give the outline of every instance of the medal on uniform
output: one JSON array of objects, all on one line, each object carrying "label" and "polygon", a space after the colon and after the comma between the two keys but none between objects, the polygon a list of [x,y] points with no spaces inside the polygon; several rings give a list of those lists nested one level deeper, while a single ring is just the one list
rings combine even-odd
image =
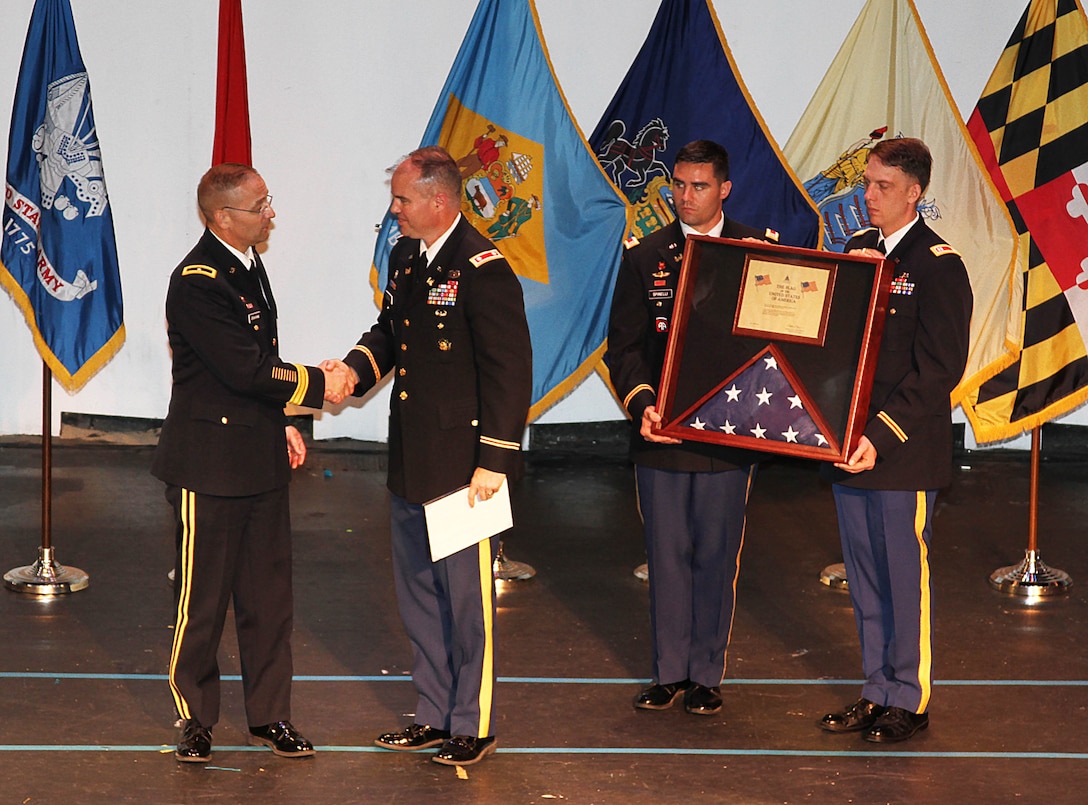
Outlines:
[{"label": "medal on uniform", "polygon": [[427,303],[431,305],[444,306],[452,306],[456,304],[458,289],[458,280],[449,280],[449,281],[430,288],[428,292]]}]

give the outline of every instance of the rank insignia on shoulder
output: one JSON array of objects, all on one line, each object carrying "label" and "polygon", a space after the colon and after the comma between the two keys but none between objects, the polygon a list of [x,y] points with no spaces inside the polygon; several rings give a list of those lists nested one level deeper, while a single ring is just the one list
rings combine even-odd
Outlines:
[{"label": "rank insignia on shoulder", "polygon": [[496,248],[476,254],[470,258],[470,260],[474,267],[478,268],[487,263],[497,259],[502,259],[503,255]]},{"label": "rank insignia on shoulder", "polygon": [[218,273],[216,269],[205,265],[195,264],[184,267],[181,272],[182,276],[198,275],[207,277],[211,279],[215,279]]},{"label": "rank insignia on shoulder", "polygon": [[624,241],[624,247],[628,249],[632,248],[638,245],[640,241],[635,235],[631,234]]},{"label": "rank insignia on shoulder", "polygon": [[947,254],[951,254],[962,257],[958,251],[949,245],[942,243],[931,247],[931,252],[936,256],[942,256]]},{"label": "rank insignia on shoulder", "polygon": [[779,232],[769,228],[765,228],[764,238],[768,241],[778,243],[780,238]]}]

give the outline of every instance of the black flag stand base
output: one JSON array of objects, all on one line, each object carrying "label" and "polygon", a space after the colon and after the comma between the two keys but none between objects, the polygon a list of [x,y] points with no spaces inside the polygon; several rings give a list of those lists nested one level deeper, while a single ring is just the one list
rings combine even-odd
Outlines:
[{"label": "black flag stand base", "polygon": [[89,584],[89,576],[83,571],[76,568],[61,566],[55,562],[52,547],[40,547],[40,558],[32,565],[16,568],[4,574],[5,587],[14,591],[46,596],[72,593],[86,588]]},{"label": "black flag stand base", "polygon": [[493,564],[493,576],[495,580],[524,580],[532,578],[536,573],[535,569],[529,564],[508,559],[504,553],[503,544],[500,540],[498,553]]},{"label": "black flag stand base", "polygon": [[1064,571],[1049,567],[1038,555],[1036,551],[1028,549],[1021,564],[1005,567],[994,571],[989,578],[990,584],[996,589],[1004,593],[1032,597],[1050,596],[1065,593],[1072,584],[1070,576]]},{"label": "black flag stand base", "polygon": [[819,578],[820,582],[834,590],[845,592],[849,592],[849,587],[844,563],[840,562],[826,566],[821,572]]}]

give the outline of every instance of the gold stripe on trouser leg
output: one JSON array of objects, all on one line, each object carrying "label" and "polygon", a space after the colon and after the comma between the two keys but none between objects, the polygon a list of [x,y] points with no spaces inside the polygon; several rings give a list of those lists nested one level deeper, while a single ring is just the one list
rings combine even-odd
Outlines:
[{"label": "gold stripe on trouser leg", "polygon": [[927,518],[928,499],[925,490],[916,492],[915,534],[919,549],[920,572],[919,657],[918,677],[921,690],[921,697],[917,712],[921,713],[926,712],[931,694],[932,657],[930,573],[928,550],[924,540],[924,531]]},{"label": "gold stripe on trouser leg", "polygon": [[196,494],[182,488],[181,493],[180,513],[182,522],[182,536],[180,576],[174,580],[178,588],[178,606],[169,669],[170,688],[180,717],[187,720],[192,717],[188,704],[176,685],[174,680],[178,658],[188,623],[188,617],[191,592],[193,557],[193,539],[195,527]]},{"label": "gold stripe on trouser leg", "polygon": [[490,547],[490,539],[484,539],[478,543],[481,596],[485,643],[481,677],[481,683],[479,699],[480,723],[477,737],[484,738],[489,736],[493,696],[494,676],[493,616],[494,609],[493,600],[494,581]]},{"label": "gold stripe on trouser leg", "polygon": [[[746,485],[744,505],[744,514],[742,525],[741,539],[736,558],[736,563],[732,587],[733,603],[728,633],[730,636],[735,617],[737,602],[736,594],[740,571],[740,564],[746,533],[746,508],[754,477],[756,465],[750,465]],[[723,659],[722,673],[721,678],[725,679],[728,660],[728,644]]]}]

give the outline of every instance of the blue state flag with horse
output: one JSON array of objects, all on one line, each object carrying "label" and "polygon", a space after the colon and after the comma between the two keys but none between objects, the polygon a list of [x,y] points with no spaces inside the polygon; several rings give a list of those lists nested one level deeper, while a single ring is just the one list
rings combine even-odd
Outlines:
[{"label": "blue state flag with horse", "polygon": [[776,229],[783,244],[816,247],[820,231],[820,216],[773,139],[743,83],[709,0],[663,0],[646,40],[589,140],[605,171],[635,207],[634,236],[643,237],[675,220],[669,183],[676,152],[691,140],[706,139],[718,142],[729,152],[732,191],[724,206],[727,216],[754,227]]},{"label": "blue state flag with horse", "polygon": [[[628,221],[628,206],[602,172],[572,116],[557,83],[545,47],[532,0],[481,0],[420,143],[441,146],[455,158],[463,176],[462,214],[501,251],[521,280],[533,349],[532,421],[582,381],[603,356],[612,291]],[[395,219],[387,214],[380,228],[371,277],[377,296],[386,285],[389,252],[400,235]]]},{"label": "blue state flag with horse", "polygon": [[124,342],[122,296],[111,210],[92,110],[89,79],[79,51],[69,0],[36,0],[30,22],[16,91],[10,130],[2,241],[0,245],[0,280],[24,314],[39,353],[58,381],[71,393],[81,388],[116,352]]}]

